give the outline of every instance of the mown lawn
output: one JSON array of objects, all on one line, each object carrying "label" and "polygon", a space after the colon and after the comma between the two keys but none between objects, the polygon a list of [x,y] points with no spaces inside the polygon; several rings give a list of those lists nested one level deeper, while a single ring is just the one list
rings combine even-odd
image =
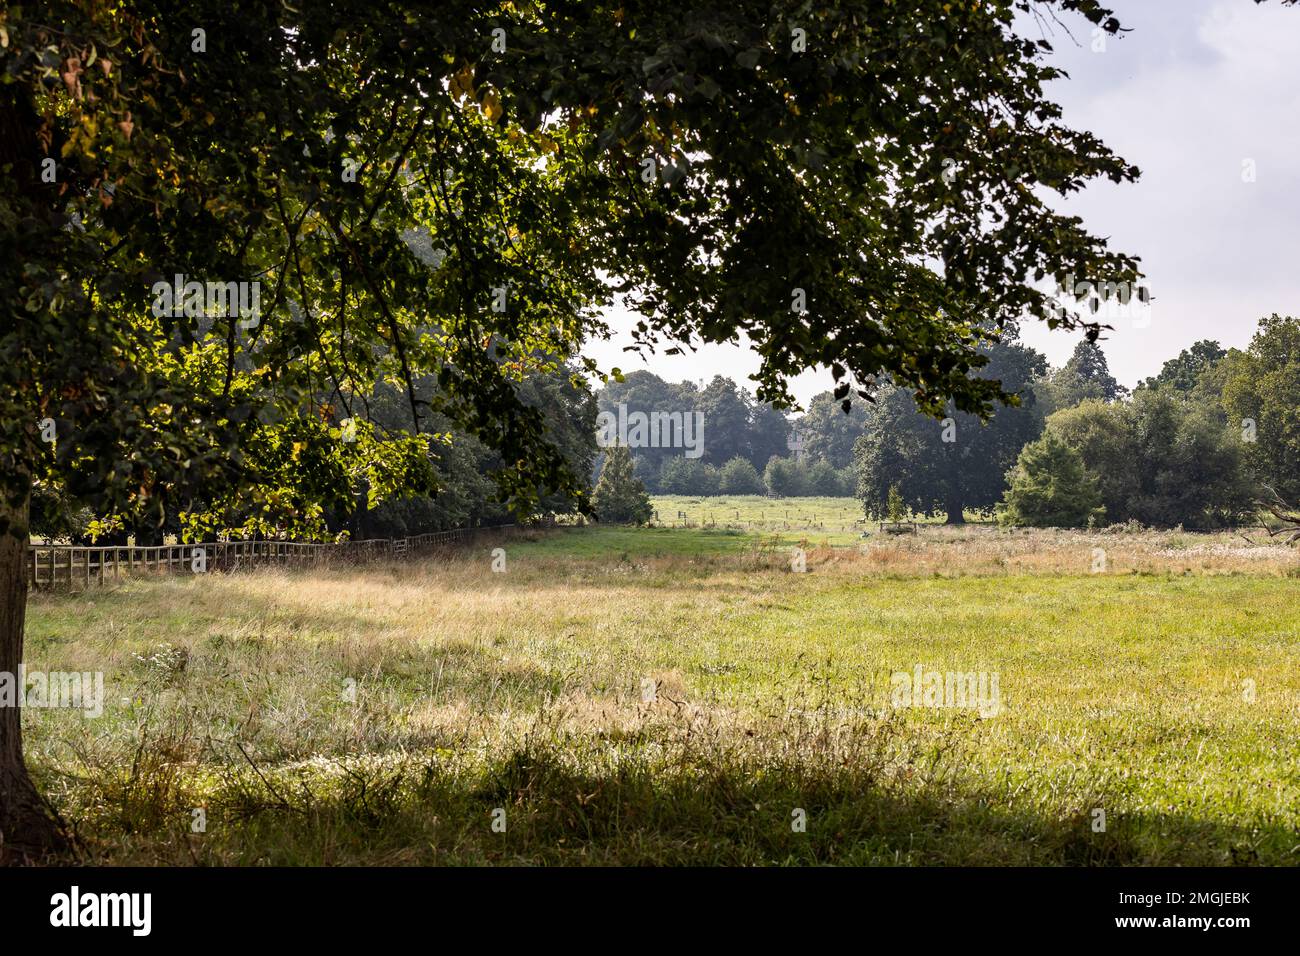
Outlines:
[{"label": "mown lawn", "polygon": [[[775,542],[765,528],[721,529],[578,529],[488,541],[448,558],[343,570],[136,581],[112,591],[34,597],[29,617],[29,668],[105,671],[108,707],[98,720],[65,711],[26,711],[29,758],[45,791],[78,830],[86,859],[106,863],[447,863],[1294,864],[1300,861],[1300,583],[1293,551],[1187,534],[1124,538],[1065,533],[1005,535],[991,529],[929,530],[914,538],[807,550],[807,573],[792,573],[789,542]],[[1001,708],[992,716],[970,707],[894,707],[891,678],[916,669],[997,675]],[[506,548],[505,573],[492,572],[491,547]],[[1098,546],[1107,552],[1107,572],[1088,573]],[[196,808],[206,815],[204,833],[193,832]]]}]

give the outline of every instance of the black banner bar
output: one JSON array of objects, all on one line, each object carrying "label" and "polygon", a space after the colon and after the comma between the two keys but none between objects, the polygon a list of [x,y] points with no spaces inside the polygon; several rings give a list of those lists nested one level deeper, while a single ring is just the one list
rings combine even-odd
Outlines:
[{"label": "black banner bar", "polygon": [[1016,937],[1000,935],[1041,929],[1059,941],[1130,937],[1145,940],[1201,938],[1218,944],[1293,937],[1297,926],[1297,870],[1288,869],[765,869],[761,870],[637,869],[43,869],[0,870],[0,898],[10,940],[44,937],[139,944],[191,942],[236,945],[277,942],[338,944],[402,931],[485,932],[483,942],[498,945],[509,938],[588,937],[593,930],[660,938],[689,922],[722,931],[734,942],[788,931],[805,936],[851,931],[861,940],[884,939],[905,926],[929,940],[934,933],[970,944]]}]

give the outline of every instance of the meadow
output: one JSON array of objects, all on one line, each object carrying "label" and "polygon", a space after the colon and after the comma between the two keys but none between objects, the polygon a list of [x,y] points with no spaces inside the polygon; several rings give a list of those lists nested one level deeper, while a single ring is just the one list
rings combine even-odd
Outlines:
[{"label": "meadow", "polygon": [[[861,537],[863,526],[835,522],[838,499],[684,503],[695,527],[578,528],[516,533],[426,560],[331,569],[145,579],[83,594],[35,593],[28,616],[28,668],[105,672],[104,716],[32,708],[23,715],[30,763],[39,784],[77,834],[82,859],[99,864],[1269,864],[1300,864],[1300,567],[1297,550],[1228,533],[1015,531],[924,526],[917,535]],[[1000,706],[898,706],[895,675],[923,672],[996,675]],[[769,527],[767,510],[813,515],[803,528]],[[701,527],[692,509],[717,512],[716,527]],[[505,549],[505,570],[493,570],[493,547]]]},{"label": "meadow", "polygon": [[[654,514],[651,524],[656,527],[736,530],[785,542],[807,540],[838,547],[856,544],[863,536],[878,531],[879,521],[864,516],[861,502],[854,498],[836,497],[770,497],[759,495],[715,496],[656,495],[651,497]],[[945,517],[913,514],[907,520],[922,525],[937,525],[945,522]],[[969,511],[963,516],[971,524],[994,524],[992,516]]]},{"label": "meadow", "polygon": [[655,495],[651,500],[657,516],[656,523],[672,527],[697,527],[710,526],[736,528],[752,532],[820,531],[833,532],[859,532],[875,524],[864,520],[861,502],[851,498],[821,497],[775,498],[758,495],[701,497],[674,495]]}]

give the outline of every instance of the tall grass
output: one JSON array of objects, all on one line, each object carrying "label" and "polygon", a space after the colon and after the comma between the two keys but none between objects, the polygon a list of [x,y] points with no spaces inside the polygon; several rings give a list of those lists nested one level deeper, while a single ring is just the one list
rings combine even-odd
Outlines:
[{"label": "tall grass", "polygon": [[[30,761],[43,789],[78,830],[82,857],[93,863],[647,863],[1100,864],[1297,863],[1300,854],[1300,610],[1294,551],[1215,536],[1116,535],[930,528],[919,535],[833,547],[806,540],[808,573],[791,573],[791,544],[753,531],[586,529],[510,538],[505,573],[495,573],[487,547],[447,558],[363,568],[147,580],[84,595],[35,594],[29,619],[29,667],[104,671],[109,705],[98,720],[60,709],[24,713]],[[1005,707],[992,719],[966,709],[894,708],[890,675],[914,668],[998,673]],[[1091,574],[1095,547],[1106,549],[1107,571]]]}]

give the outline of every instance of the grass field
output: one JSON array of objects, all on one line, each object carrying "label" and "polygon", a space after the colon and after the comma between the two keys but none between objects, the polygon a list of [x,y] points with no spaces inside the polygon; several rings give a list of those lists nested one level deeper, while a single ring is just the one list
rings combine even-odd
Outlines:
[{"label": "grass field", "polygon": [[[654,525],[673,528],[703,528],[741,530],[751,534],[766,535],[784,543],[805,539],[822,545],[843,546],[855,543],[862,535],[876,530],[879,522],[864,517],[862,503],[855,498],[821,497],[770,498],[758,495],[698,497],[671,495],[658,495],[651,498],[656,516]],[[941,524],[946,518],[914,515],[912,519],[921,524]],[[991,523],[989,516],[968,512],[965,517],[972,523]]]},{"label": "grass field", "polygon": [[862,530],[865,526],[861,502],[852,498],[818,497],[772,498],[757,495],[704,497],[652,495],[652,504],[658,515],[659,522],[671,526],[703,526],[714,522],[719,527],[734,527],[754,531],[783,530],[787,528],[821,530]]},{"label": "grass field", "polygon": [[[86,860],[99,863],[240,864],[475,863],[1300,864],[1300,577],[1296,551],[1227,535],[1004,532],[988,527],[925,527],[918,536],[829,539],[828,529],[775,529],[760,520],[727,529],[720,512],[717,528],[585,528],[513,535],[443,559],[342,570],[145,580],[83,595],[34,594],[29,615],[28,668],[105,672],[108,706],[98,720],[60,709],[24,712],[29,759],[39,783],[78,833]],[[922,671],[980,673],[997,677],[998,708],[895,706],[894,677]],[[836,504],[791,500],[827,519]],[[505,547],[505,572],[492,571],[491,547]],[[805,550],[806,574],[791,571],[795,546]]]}]

